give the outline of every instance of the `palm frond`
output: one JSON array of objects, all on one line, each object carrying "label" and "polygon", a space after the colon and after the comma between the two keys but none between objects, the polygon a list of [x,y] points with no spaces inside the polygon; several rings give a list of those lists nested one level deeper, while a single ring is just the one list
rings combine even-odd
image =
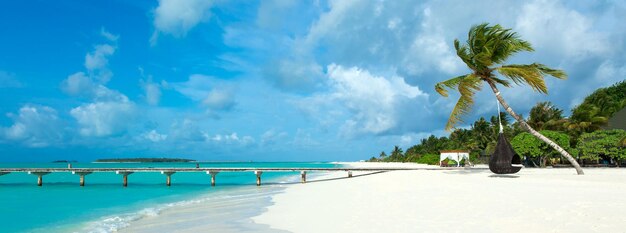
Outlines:
[{"label": "palm frond", "polygon": [[542,64],[536,63],[528,65],[507,65],[496,68],[497,71],[504,76],[510,79],[515,83],[519,85],[522,84],[528,84],[532,89],[541,93],[547,94],[548,91],[545,83],[544,76],[547,75],[562,79],[566,78],[567,76],[564,71],[560,70],[552,69]]},{"label": "palm frond", "polygon": [[491,77],[490,79],[497,83],[502,85],[506,87],[510,87],[511,86],[509,81],[495,77]]},{"label": "palm frond", "polygon": [[435,90],[441,95],[445,97],[448,97],[448,90],[446,89],[455,89],[463,79],[467,77],[469,75],[463,75],[441,82],[437,83],[435,86]]},{"label": "palm frond", "polygon": [[474,102],[473,98],[475,93],[482,88],[482,80],[478,77],[474,75],[470,74],[460,79],[460,82],[458,84],[458,90],[461,95],[455,106],[452,111],[446,125],[446,130],[450,130],[454,128],[458,123],[463,122],[462,117],[469,113]]},{"label": "palm frond", "polygon": [[490,26],[486,23],[473,26],[468,33],[467,47],[469,52],[466,57],[469,58],[473,67],[469,67],[474,70],[487,68],[495,64],[502,64],[511,56],[522,51],[534,51],[534,50],[529,42],[519,38],[518,34],[514,32],[510,29],[506,29],[499,25]]},{"label": "palm frond", "polygon": [[472,59],[469,53],[469,49],[467,45],[460,45],[460,43],[458,39],[455,39],[454,42],[454,46],[457,53],[457,55],[470,69],[474,69],[475,67],[476,66],[472,63]]}]

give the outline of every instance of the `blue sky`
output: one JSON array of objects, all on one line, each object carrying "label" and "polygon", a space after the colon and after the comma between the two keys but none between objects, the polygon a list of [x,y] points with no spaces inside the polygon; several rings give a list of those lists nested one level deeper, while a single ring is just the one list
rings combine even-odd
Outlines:
[{"label": "blue sky", "polygon": [[[548,79],[549,95],[538,94],[523,86],[502,91],[516,111],[525,114],[538,101],[552,101],[567,112],[593,90],[626,79],[626,3],[621,1],[403,1],[364,0],[310,1],[269,0],[261,1],[190,0],[130,1],[52,1],[34,0],[29,1],[1,1],[0,6],[0,151],[0,161],[47,161],[59,159],[86,161],[107,157],[181,157],[205,160],[302,161],[333,161],[366,159],[396,145],[407,148],[430,134],[445,135],[444,126],[457,96],[442,98],[433,89],[434,83],[469,72],[454,54],[452,40],[465,40],[469,27],[482,22],[497,23],[514,30],[535,46],[536,52],[517,55],[510,62],[519,63],[539,62],[567,71],[569,80]],[[476,106],[466,122],[496,114],[495,100],[491,92],[478,93]]]}]

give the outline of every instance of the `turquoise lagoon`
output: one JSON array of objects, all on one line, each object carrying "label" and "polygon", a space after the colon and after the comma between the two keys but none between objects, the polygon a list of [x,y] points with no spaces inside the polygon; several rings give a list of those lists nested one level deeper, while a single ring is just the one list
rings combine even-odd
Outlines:
[{"label": "turquoise lagoon", "polygon": [[[122,187],[122,176],[111,172],[94,173],[86,176],[86,186],[79,187],[79,177],[68,172],[59,172],[44,175],[42,188],[36,185],[37,177],[26,173],[11,173],[0,177],[0,232],[108,232],[120,229],[143,217],[156,215],[169,208],[203,202],[213,202],[226,201],[237,204],[236,199],[258,194],[269,195],[275,193],[277,189],[257,189],[255,185],[256,180],[253,172],[221,172],[216,176],[217,184],[214,188],[210,186],[210,176],[203,172],[180,172],[172,175],[172,184],[169,188],[165,184],[165,176],[157,172],[135,173],[128,176],[128,187]],[[235,167],[274,168],[283,167],[324,168],[341,166],[333,163],[255,163],[229,162],[209,163],[200,163],[201,168],[218,167]],[[121,168],[144,167],[195,167],[195,163],[74,163],[73,168],[89,168],[104,167]],[[262,179],[264,185],[281,184],[299,181],[299,172],[263,172]],[[41,167],[68,167],[63,163],[1,163],[0,167],[25,167],[30,168]],[[229,221],[227,218],[220,221]]]}]

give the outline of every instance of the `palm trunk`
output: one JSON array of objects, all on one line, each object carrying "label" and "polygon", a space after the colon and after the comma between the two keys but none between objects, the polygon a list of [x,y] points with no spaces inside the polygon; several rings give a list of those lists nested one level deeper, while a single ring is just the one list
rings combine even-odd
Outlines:
[{"label": "palm trunk", "polygon": [[494,93],[496,97],[500,103],[510,115],[518,121],[522,127],[528,131],[531,134],[547,144],[564,156],[575,168],[578,175],[583,175],[584,173],[582,169],[578,163],[570,154],[557,144],[541,134],[528,125],[519,115],[517,115],[501,96],[499,91],[493,82],[487,81]]}]

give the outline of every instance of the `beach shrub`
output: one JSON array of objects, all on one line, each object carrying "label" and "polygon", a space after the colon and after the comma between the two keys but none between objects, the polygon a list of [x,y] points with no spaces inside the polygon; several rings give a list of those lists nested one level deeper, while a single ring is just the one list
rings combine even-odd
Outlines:
[{"label": "beach shrub", "polygon": [[422,164],[435,165],[439,165],[439,160],[440,156],[436,154],[425,154],[418,158],[416,162]]},{"label": "beach shrub", "polygon": [[[537,160],[540,167],[545,167],[550,158],[554,158],[559,157],[560,154],[544,142],[535,137],[529,133],[525,132],[519,134],[512,139],[511,144],[518,155],[530,158],[531,162],[536,163]],[[577,154],[577,151],[570,148],[569,137],[567,134],[554,131],[544,130],[539,132],[553,141],[567,151],[573,154]]]},{"label": "beach shrub", "polygon": [[600,159],[600,155],[603,155],[614,160],[619,161],[626,159],[626,146],[624,146],[622,141],[625,136],[626,138],[626,131],[617,129],[613,130],[601,130],[590,133],[585,133],[580,136],[578,143],[578,148],[581,152],[580,158],[585,159],[596,160]]}]

